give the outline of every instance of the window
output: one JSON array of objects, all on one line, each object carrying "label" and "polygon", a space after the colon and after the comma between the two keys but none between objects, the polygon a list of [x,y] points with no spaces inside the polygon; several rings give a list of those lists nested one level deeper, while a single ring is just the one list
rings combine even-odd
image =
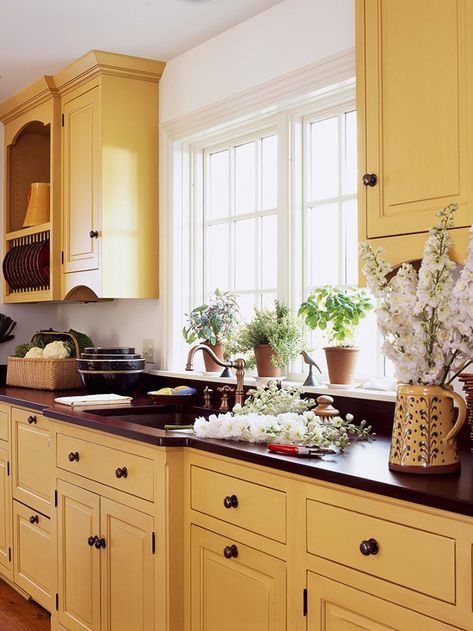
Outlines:
[{"label": "window", "polygon": [[[338,86],[256,115],[215,128],[183,141],[180,147],[180,162],[175,172],[181,214],[173,232],[180,254],[174,262],[181,271],[173,276],[174,286],[185,289],[174,299],[175,331],[180,331],[185,313],[208,298],[216,288],[231,290],[238,295],[243,318],[250,319],[254,307],[271,306],[276,296],[296,311],[302,301],[314,287],[326,284],[347,285],[356,284],[358,279],[357,214],[356,118],[353,81]],[[370,316],[360,328],[363,377],[382,373],[377,337],[372,335],[374,318]],[[187,349],[182,340],[176,340],[171,368],[182,369]],[[317,360],[324,364],[321,335],[308,333]],[[302,363],[296,362],[294,373],[302,372]]]}]

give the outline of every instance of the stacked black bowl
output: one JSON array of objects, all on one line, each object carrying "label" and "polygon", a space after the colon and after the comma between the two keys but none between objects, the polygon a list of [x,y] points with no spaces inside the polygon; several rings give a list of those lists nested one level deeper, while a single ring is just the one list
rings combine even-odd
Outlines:
[{"label": "stacked black bowl", "polygon": [[87,390],[92,393],[102,393],[129,394],[137,385],[145,366],[145,361],[140,355],[135,353],[135,347],[88,347],[77,361],[77,367],[84,385]]}]

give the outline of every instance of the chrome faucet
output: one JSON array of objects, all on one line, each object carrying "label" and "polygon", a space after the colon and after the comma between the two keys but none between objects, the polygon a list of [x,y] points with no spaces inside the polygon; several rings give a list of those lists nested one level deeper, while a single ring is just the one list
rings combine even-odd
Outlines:
[{"label": "chrome faucet", "polygon": [[239,358],[225,362],[218,357],[211,348],[205,344],[201,343],[189,349],[185,371],[193,371],[193,359],[196,352],[201,350],[209,355],[215,363],[222,367],[234,368],[236,372],[236,379],[235,404],[243,405],[245,396],[244,389],[244,379],[246,362],[243,358]]}]

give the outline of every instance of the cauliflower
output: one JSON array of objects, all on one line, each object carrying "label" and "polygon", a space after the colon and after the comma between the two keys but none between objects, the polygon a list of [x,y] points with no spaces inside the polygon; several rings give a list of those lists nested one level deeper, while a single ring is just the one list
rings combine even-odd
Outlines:
[{"label": "cauliflower", "polygon": [[43,356],[43,349],[38,347],[33,347],[29,349],[25,356],[25,358],[42,358]]},{"label": "cauliflower", "polygon": [[46,345],[43,352],[42,356],[45,358],[55,358],[64,359],[70,357],[70,350],[64,342],[60,341],[55,341]]}]

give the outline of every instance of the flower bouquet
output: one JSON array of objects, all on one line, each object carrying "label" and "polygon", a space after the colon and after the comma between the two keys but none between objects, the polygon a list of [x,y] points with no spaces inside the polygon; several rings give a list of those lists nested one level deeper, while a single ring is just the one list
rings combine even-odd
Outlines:
[{"label": "flower bouquet", "polygon": [[[465,265],[456,279],[456,263],[449,258],[449,251],[453,243],[448,230],[452,226],[457,204],[452,204],[438,212],[439,222],[429,231],[419,272],[410,263],[404,263],[393,276],[392,266],[383,259],[381,249],[375,250],[367,242],[360,245],[360,253],[368,286],[377,300],[378,326],[384,338],[382,351],[394,364],[399,385],[390,461],[390,469],[430,473],[458,470],[460,465],[454,438],[464,420],[465,405],[463,399],[452,390],[450,384],[473,360],[473,240],[471,236]],[[457,422],[453,424],[453,398],[461,409]]]}]

